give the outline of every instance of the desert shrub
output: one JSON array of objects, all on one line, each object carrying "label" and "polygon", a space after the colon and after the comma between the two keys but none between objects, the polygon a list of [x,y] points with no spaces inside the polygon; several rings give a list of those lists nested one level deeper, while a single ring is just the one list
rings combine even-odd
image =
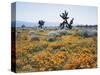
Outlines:
[{"label": "desert shrub", "polygon": [[30,35],[35,34],[35,35],[39,34],[34,31],[29,31],[28,35],[29,34]]},{"label": "desert shrub", "polygon": [[40,38],[38,34],[36,32],[32,31],[30,31],[29,34],[29,39],[30,41],[35,40],[41,40],[38,38]]},{"label": "desert shrub", "polygon": [[97,31],[95,30],[80,30],[80,32],[78,34],[83,37],[89,37],[96,36],[97,35]]},{"label": "desert shrub", "polygon": [[57,37],[60,37],[60,34],[55,31],[52,31],[48,33],[47,36],[47,40],[49,41],[53,41],[57,40]]},{"label": "desert shrub", "polygon": [[[52,41],[59,40],[61,36],[65,35],[69,35],[71,33],[69,33],[65,30],[58,30],[56,31],[52,31],[47,34],[47,39],[48,41]],[[58,39],[58,37],[59,37],[59,38]]]},{"label": "desert shrub", "polygon": [[39,40],[39,36],[37,35],[32,35],[29,37],[31,41],[34,40]]},{"label": "desert shrub", "polygon": [[70,34],[65,30],[58,30],[57,33],[59,33],[61,36],[64,35]]},{"label": "desert shrub", "polygon": [[52,31],[48,33],[47,36],[52,36],[57,37],[61,35],[56,31]]},{"label": "desert shrub", "polygon": [[35,46],[29,49],[28,50],[29,53],[34,55],[35,54],[47,48],[48,46],[48,44],[37,44],[39,45],[36,44]]},{"label": "desert shrub", "polygon": [[42,50],[44,48],[38,47],[40,46],[36,46],[33,48],[29,49],[29,53],[33,54],[33,55]]},{"label": "desert shrub", "polygon": [[39,29],[39,32],[44,32],[44,29]]},{"label": "desert shrub", "polygon": [[47,41],[50,41],[51,42],[56,40],[56,37],[52,37],[54,36],[50,37],[52,36],[48,37],[47,36]]},{"label": "desert shrub", "polygon": [[[53,54],[59,51],[66,51],[64,49],[65,48],[65,44],[62,41],[56,41],[56,42],[53,42],[48,45],[48,49],[51,49],[50,52],[53,53]],[[51,48],[52,48],[52,49]]]}]

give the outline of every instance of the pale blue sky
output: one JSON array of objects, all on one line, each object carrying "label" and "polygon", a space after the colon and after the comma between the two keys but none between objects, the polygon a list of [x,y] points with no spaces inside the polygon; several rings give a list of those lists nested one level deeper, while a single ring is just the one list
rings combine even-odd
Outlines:
[{"label": "pale blue sky", "polygon": [[74,24],[90,24],[94,25],[92,24],[97,24],[98,17],[97,12],[97,7],[91,6],[82,6],[70,5],[54,4],[37,3],[31,3],[21,2],[17,2],[16,11],[16,20],[19,21],[34,22],[38,22],[38,20],[42,20],[41,19],[47,22],[61,22],[63,21],[61,17],[59,15],[65,10],[70,13],[68,14],[70,18],[70,19],[74,17],[75,21],[74,19]]}]

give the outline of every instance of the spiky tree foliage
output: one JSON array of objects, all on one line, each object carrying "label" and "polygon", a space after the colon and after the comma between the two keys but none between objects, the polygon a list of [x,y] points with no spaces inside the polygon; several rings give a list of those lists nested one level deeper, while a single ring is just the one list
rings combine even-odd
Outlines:
[{"label": "spiky tree foliage", "polygon": [[60,14],[60,16],[63,20],[62,24],[61,22],[60,24],[60,28],[63,29],[64,29],[65,25],[68,29],[72,29],[72,26],[74,18],[71,19],[69,23],[68,22],[69,17],[68,16],[68,12],[65,11],[64,13]]},{"label": "spiky tree foliage", "polygon": [[60,17],[66,21],[67,21],[68,18],[69,20],[68,14],[69,13],[65,11],[65,12],[60,15]]},{"label": "spiky tree foliage", "polygon": [[70,21],[69,25],[68,23],[68,28],[71,29],[72,29],[72,26],[74,18],[73,17]]},{"label": "spiky tree foliage", "polygon": [[39,20],[38,24],[40,25],[37,27],[42,28],[43,28],[43,26],[45,22],[46,21],[40,20]]}]

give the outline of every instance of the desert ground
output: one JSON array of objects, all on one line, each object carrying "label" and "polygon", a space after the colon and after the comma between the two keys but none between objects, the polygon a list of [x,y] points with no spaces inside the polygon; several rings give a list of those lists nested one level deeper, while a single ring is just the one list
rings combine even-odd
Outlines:
[{"label": "desert ground", "polygon": [[26,28],[28,27],[24,28],[25,29],[19,27],[19,28],[16,29],[16,71],[19,72],[29,72],[46,71],[64,70],[80,69],[95,68],[97,67],[97,29],[89,28],[74,28],[70,30],[68,29],[62,29],[64,30],[56,29],[44,29]]}]

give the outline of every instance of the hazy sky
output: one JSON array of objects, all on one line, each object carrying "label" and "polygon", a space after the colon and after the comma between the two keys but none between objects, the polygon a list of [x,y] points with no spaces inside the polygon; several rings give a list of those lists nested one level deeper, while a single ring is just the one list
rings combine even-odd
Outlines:
[{"label": "hazy sky", "polygon": [[16,20],[19,21],[33,22],[37,22],[42,19],[43,20],[47,22],[61,22],[63,21],[61,17],[59,15],[66,10],[66,11],[70,13],[68,15],[70,19],[69,20],[74,17],[75,21],[74,19],[74,24],[97,24],[97,17],[98,19],[97,11],[97,7],[89,6],[83,6],[69,5],[53,4],[47,4],[41,3],[43,4],[39,3],[31,3],[21,2],[17,2],[16,11]]}]

